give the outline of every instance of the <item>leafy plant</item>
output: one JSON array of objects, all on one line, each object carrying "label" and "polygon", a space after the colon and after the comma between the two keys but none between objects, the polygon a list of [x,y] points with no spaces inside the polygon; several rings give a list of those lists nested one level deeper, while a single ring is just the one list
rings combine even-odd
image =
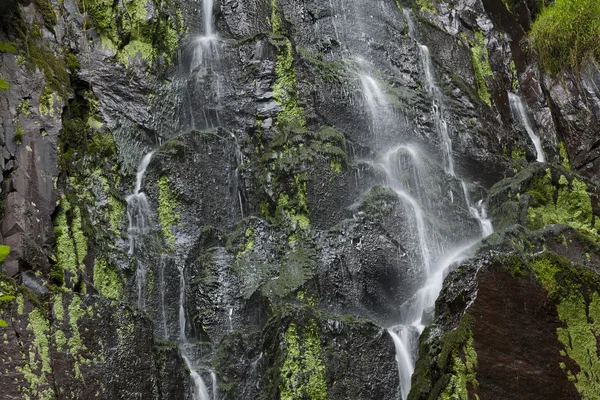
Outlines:
[{"label": "leafy plant", "polygon": [[539,56],[540,67],[554,75],[564,69],[571,69],[578,72],[580,64],[586,59],[600,60],[600,48],[598,44],[600,40],[600,2],[596,0],[557,0],[552,4],[543,8],[540,14],[532,25],[530,35],[532,46]]},{"label": "leafy plant", "polygon": [[[10,252],[10,246],[0,245],[0,263],[3,262]],[[9,295],[5,295],[1,293],[0,294],[0,304],[4,302],[8,302],[14,300],[16,296]],[[0,327],[7,327],[7,322],[2,319],[0,319]]]}]

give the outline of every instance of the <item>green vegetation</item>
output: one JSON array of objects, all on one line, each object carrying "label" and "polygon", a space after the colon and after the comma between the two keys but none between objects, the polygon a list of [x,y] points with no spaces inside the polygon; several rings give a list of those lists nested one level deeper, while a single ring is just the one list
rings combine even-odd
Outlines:
[{"label": "green vegetation", "polygon": [[20,121],[17,121],[17,125],[14,134],[15,143],[17,144],[21,144],[23,140],[25,132]]},{"label": "green vegetation", "polygon": [[103,47],[114,52],[117,60],[128,66],[130,59],[140,56],[151,64],[160,58],[170,65],[178,47],[179,37],[185,30],[182,13],[176,6],[161,0],[131,0],[117,3],[110,0],[91,0],[80,3],[81,11],[87,11],[100,35]]},{"label": "green vegetation", "polygon": [[[469,400],[468,392],[469,388],[477,388],[479,384],[476,378],[477,355],[475,351],[471,327],[473,323],[472,315],[464,314],[455,328],[446,332],[440,339],[440,348],[434,353],[427,351],[427,338],[431,332],[428,327],[421,336],[419,353],[426,355],[417,359],[412,388],[408,398],[410,400],[424,398],[446,400]],[[434,382],[433,374],[438,375]]]},{"label": "green vegetation", "polygon": [[54,104],[56,95],[53,90],[49,86],[45,86],[40,97],[39,106],[39,111],[41,115],[48,115],[54,118],[55,114]]},{"label": "green vegetation", "polygon": [[590,196],[587,191],[587,185],[575,177],[569,182],[565,175],[561,175],[557,183],[553,183],[550,167],[542,178],[533,179],[526,192],[534,197],[528,211],[528,215],[533,228],[538,229],[549,224],[567,224],[590,236],[598,241],[598,233],[592,222],[594,218]]},{"label": "green vegetation", "polygon": [[54,27],[57,23],[57,17],[55,11],[52,6],[49,0],[35,0],[34,2],[36,7],[38,11],[42,16],[45,26],[49,31],[54,32]]},{"label": "green vegetation", "polygon": [[511,77],[512,85],[511,83],[512,89],[513,91],[517,91],[517,90],[519,86],[519,78],[517,69],[514,60],[510,60],[509,66],[511,73]]},{"label": "green vegetation", "polygon": [[[276,0],[271,0],[271,42],[277,48],[276,71],[276,80],[273,86],[273,98],[280,108],[274,123],[275,138],[267,142],[262,133],[262,120],[257,116],[257,133],[254,137],[258,164],[262,166],[258,177],[265,187],[264,199],[261,205],[263,216],[284,229],[288,235],[290,245],[296,243],[308,234],[310,226],[309,208],[306,195],[309,170],[316,157],[323,156],[328,157],[332,174],[340,173],[346,161],[346,154],[343,149],[344,137],[340,132],[331,127],[322,127],[317,133],[308,128],[305,113],[299,98],[298,80],[295,67],[295,49],[287,34],[284,22],[281,17]],[[305,57],[311,56],[306,52]]]},{"label": "green vegetation", "polygon": [[21,389],[27,398],[51,399],[55,398],[54,390],[48,386],[48,377],[52,372],[49,348],[49,336],[48,334],[50,329],[49,322],[38,308],[34,308],[28,316],[29,322],[27,329],[33,332],[33,338],[30,350],[27,354],[23,352],[23,359],[24,365],[21,367],[17,367],[17,371],[21,372],[29,385]]},{"label": "green vegetation", "polygon": [[11,87],[7,82],[5,79],[0,78],[0,90],[6,90],[11,88]]},{"label": "green vegetation", "polygon": [[549,297],[555,304],[560,319],[564,325],[557,329],[558,340],[564,345],[565,351],[560,355],[571,358],[578,366],[573,370],[569,369],[563,361],[560,365],[581,394],[583,399],[596,399],[600,389],[600,361],[597,337],[600,337],[600,277],[594,273],[582,267],[575,267],[567,260],[553,253],[545,253],[533,259],[533,269]]},{"label": "green vegetation", "polygon": [[60,52],[56,53],[52,50],[48,48],[42,33],[43,28],[36,22],[32,24],[25,24],[24,22],[20,28],[23,39],[23,46],[22,50],[27,69],[34,73],[38,69],[43,72],[47,85],[62,98],[68,98],[67,89],[70,85],[70,77],[67,70],[66,55]]},{"label": "green vegetation", "polygon": [[326,370],[321,357],[321,343],[316,320],[312,320],[302,328],[303,335],[299,334],[295,323],[291,321],[285,334],[285,357],[280,372],[281,383],[279,388],[281,400],[290,400],[300,398],[304,398],[316,400],[327,400]]},{"label": "green vegetation", "polygon": [[93,277],[93,281],[94,285],[100,294],[105,297],[111,299],[120,300],[123,295],[123,287],[118,269],[112,266],[109,266],[106,260],[102,258],[98,258],[94,264]]},{"label": "green vegetation", "polygon": [[[93,265],[97,254],[110,253],[119,234],[122,220],[125,212],[117,190],[121,182],[120,166],[116,163],[117,157],[116,147],[111,132],[106,129],[99,111],[98,101],[87,85],[83,87],[76,85],[75,94],[68,102],[61,116],[63,125],[58,137],[58,164],[64,195],[61,201],[61,210],[54,217],[55,233],[57,240],[57,261],[51,268],[51,281],[58,286],[64,285],[64,269],[76,274],[84,268],[83,261]],[[53,103],[58,96],[48,84],[44,89],[40,101],[40,112],[58,115]],[[105,261],[109,264],[110,257],[105,257]],[[102,280],[103,289],[107,281]],[[103,270],[93,272],[103,274]]]},{"label": "green vegetation", "polygon": [[437,14],[437,10],[434,5],[432,1],[433,0],[416,0],[416,3],[419,10],[421,12],[427,11],[433,14]]},{"label": "green vegetation", "polygon": [[489,60],[489,56],[487,48],[485,44],[485,39],[481,31],[475,31],[474,36],[474,42],[469,41],[467,40],[471,51],[473,68],[475,81],[479,98],[491,107],[491,98],[485,79],[487,77],[492,77],[493,74]]},{"label": "green vegetation", "polygon": [[12,53],[16,52],[16,42],[4,42],[0,41],[0,51],[1,53],[8,52]]},{"label": "green vegetation", "polygon": [[551,74],[555,74],[564,69],[578,71],[581,64],[585,59],[591,59],[600,60],[600,16],[600,3],[596,0],[557,0],[543,8],[540,14],[532,25],[530,35],[532,45],[539,58],[540,66]]},{"label": "green vegetation", "polygon": [[169,181],[166,176],[161,176],[158,181],[159,195],[158,213],[160,225],[166,242],[169,248],[173,251],[176,240],[171,228],[179,221],[179,215],[174,211],[178,204],[177,193],[170,188]]},{"label": "green vegetation", "polygon": [[571,165],[569,159],[568,153],[566,149],[565,143],[561,141],[562,142],[558,142],[558,147],[560,156],[561,164],[565,169],[571,170]]}]

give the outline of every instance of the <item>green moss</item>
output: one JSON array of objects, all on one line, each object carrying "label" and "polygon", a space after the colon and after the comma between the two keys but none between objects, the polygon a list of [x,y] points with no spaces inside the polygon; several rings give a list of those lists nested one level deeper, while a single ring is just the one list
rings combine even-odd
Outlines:
[{"label": "green moss", "polygon": [[551,253],[546,253],[534,259],[533,264],[536,275],[551,299],[555,302],[558,315],[563,324],[557,331],[558,340],[565,346],[560,356],[568,357],[577,364],[577,368],[573,370],[569,369],[563,361],[560,365],[584,399],[595,399],[600,391],[600,363],[597,337],[600,337],[600,296],[597,291],[600,287],[600,278],[592,272],[583,268],[577,268],[572,266],[569,261]]},{"label": "green moss", "polygon": [[0,41],[0,53],[11,52],[9,53],[14,53],[17,51],[16,48],[16,42],[8,42]]},{"label": "green moss", "polygon": [[39,107],[39,111],[41,115],[48,115],[54,118],[55,116],[54,104],[55,98],[55,93],[49,86],[45,86],[43,91],[40,97]]},{"label": "green moss", "polygon": [[107,298],[118,300],[122,299],[123,291],[123,287],[119,273],[117,269],[108,265],[107,261],[103,258],[99,258],[95,261],[93,273],[93,284],[101,295]]},{"label": "green moss", "polygon": [[18,315],[22,315],[24,312],[24,298],[22,294],[20,293],[16,295],[17,309],[17,311]]},{"label": "green moss", "polygon": [[73,240],[75,247],[78,262],[79,266],[83,269],[85,265],[83,263],[87,255],[88,249],[88,244],[87,239],[82,229],[82,220],[80,208],[76,206],[73,209],[73,216],[71,226],[71,231]]},{"label": "green moss", "polygon": [[561,175],[558,182],[558,188],[552,184],[552,177],[550,169],[546,169],[546,175],[540,180],[532,182],[528,193],[533,194],[535,196],[533,205],[528,208],[528,216],[533,227],[537,229],[549,224],[567,224],[597,239],[599,234],[592,223],[593,217],[591,199],[587,191],[587,185],[574,177],[570,183],[565,176]]},{"label": "green moss", "polygon": [[600,3],[596,0],[556,0],[543,8],[541,12],[532,25],[530,34],[532,46],[537,53],[541,67],[554,75],[563,69],[571,69],[577,71],[582,62],[586,59],[600,60],[600,48],[597,44],[600,40]]},{"label": "green moss", "polygon": [[473,344],[473,339],[470,332],[465,344],[462,348],[462,356],[457,349],[452,352],[452,363],[451,374],[449,382],[445,389],[440,394],[439,398],[443,400],[469,400],[468,389],[469,385],[474,388],[478,388],[478,383],[476,379],[475,368],[477,365],[477,356]]},{"label": "green moss", "polygon": [[80,3],[81,9],[89,14],[100,35],[103,48],[108,49],[115,53],[116,59],[128,67],[131,58],[141,58],[147,61],[151,66],[155,61],[162,59],[170,66],[179,44],[179,36],[186,31],[181,11],[176,4],[165,2],[161,0],[130,0],[116,3],[110,0],[90,0],[85,3]]},{"label": "green moss", "polygon": [[57,294],[53,297],[53,312],[55,317],[57,321],[60,321],[64,320],[64,315],[63,298],[61,293]]},{"label": "green moss", "polygon": [[518,89],[519,85],[519,78],[517,69],[514,60],[511,60],[509,65],[511,73],[512,88],[514,92]]},{"label": "green moss", "polygon": [[65,347],[67,343],[67,339],[65,334],[62,330],[58,329],[57,329],[54,334],[54,341],[56,346],[56,350],[60,353],[62,352]]},{"label": "green moss", "polygon": [[179,221],[179,215],[174,211],[178,204],[177,195],[170,187],[168,177],[163,176],[158,179],[159,197],[158,211],[159,217],[159,221],[163,234],[168,246],[173,250],[176,240],[176,238],[172,231],[172,227]]},{"label": "green moss", "polygon": [[26,116],[30,116],[31,114],[30,106],[30,102],[28,98],[24,98],[20,99],[19,104],[16,109],[17,113],[17,114],[21,114]]},{"label": "green moss", "polygon": [[120,232],[122,221],[125,214],[125,208],[123,203],[121,199],[116,197],[110,194],[108,198],[110,209],[109,215],[110,221],[110,226],[114,233],[117,234]]},{"label": "green moss", "polygon": [[73,240],[71,236],[69,225],[67,219],[67,213],[70,209],[70,204],[64,195],[61,200],[61,208],[54,222],[55,224],[54,231],[56,238],[57,262],[61,272],[65,270],[76,273],[78,264]]},{"label": "green moss", "polygon": [[57,18],[56,13],[52,5],[49,0],[35,0],[35,5],[38,11],[42,16],[46,28],[52,32],[54,32],[54,27],[57,23]]},{"label": "green moss", "polygon": [[83,381],[83,375],[81,371],[81,365],[87,363],[86,357],[90,355],[85,353],[89,350],[87,348],[83,343],[79,329],[78,321],[86,316],[87,312],[82,306],[81,297],[74,295],[68,307],[69,323],[71,332],[71,336],[67,341],[68,352],[75,358],[74,367],[73,365],[75,378]]},{"label": "green moss", "polygon": [[5,79],[0,78],[0,90],[6,90],[11,88],[11,87],[7,82]]},{"label": "green moss", "polygon": [[254,237],[255,233],[255,229],[251,227],[250,227],[246,229],[245,236],[246,238],[246,242],[242,251],[238,254],[236,258],[239,258],[253,249],[255,245],[255,241]]},{"label": "green moss", "polygon": [[313,320],[303,327],[303,335],[299,336],[295,322],[290,323],[285,334],[285,357],[280,372],[281,383],[279,388],[280,390],[280,398],[283,400],[290,400],[300,398],[305,398],[317,400],[324,400],[328,398],[326,380],[326,370],[323,362],[321,358],[321,343],[316,322]]},{"label": "green moss", "polygon": [[22,32],[24,38],[24,45],[23,49],[26,67],[33,73],[38,69],[43,72],[46,82],[62,99],[68,97],[66,88],[70,86],[70,78],[67,70],[67,66],[63,54],[55,52],[47,47],[48,46],[44,39],[41,26],[36,22],[26,27],[26,31]]},{"label": "green moss", "polygon": [[479,98],[491,107],[491,98],[485,79],[487,77],[492,77],[493,74],[489,60],[488,50],[485,44],[485,39],[482,32],[476,31],[474,34],[474,42],[469,42],[472,58],[472,62],[475,81]]},{"label": "green moss", "polygon": [[568,153],[566,149],[565,143],[561,141],[562,142],[558,142],[558,146],[560,157],[561,165],[565,168],[569,170],[571,170],[571,165],[569,159]]},{"label": "green moss", "polygon": [[434,6],[432,0],[416,0],[417,7],[418,7],[421,12],[427,11],[433,14],[437,14],[437,10]]},{"label": "green moss", "polygon": [[34,308],[28,316],[29,322],[27,329],[33,332],[33,339],[31,343],[30,351],[26,354],[22,352],[24,366],[16,368],[22,374],[29,385],[21,387],[21,391],[27,398],[50,399],[56,398],[53,390],[48,387],[48,377],[52,372],[50,356],[48,331],[49,333],[49,322],[38,308]]}]

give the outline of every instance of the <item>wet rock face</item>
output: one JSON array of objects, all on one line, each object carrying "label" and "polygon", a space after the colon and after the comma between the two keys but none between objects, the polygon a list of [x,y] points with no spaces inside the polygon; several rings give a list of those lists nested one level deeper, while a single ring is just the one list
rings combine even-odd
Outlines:
[{"label": "wet rock face", "polygon": [[[282,313],[274,316],[266,325],[260,343],[255,337],[232,333],[224,337],[216,354],[215,363],[222,379],[223,399],[250,398],[265,399],[285,397],[291,391],[296,395],[307,395],[335,399],[355,398],[359,399],[384,398],[393,398],[397,397],[398,377],[394,361],[387,359],[386,352],[393,351],[393,345],[384,330],[364,320],[348,317],[339,317],[315,312],[305,305],[298,308],[284,308]],[[256,347],[259,343],[264,351],[259,353]],[[360,363],[355,362],[355,356],[360,356]]]},{"label": "wet rock face", "polygon": [[469,309],[470,314],[476,322],[472,329],[475,350],[478,356],[477,379],[480,387],[472,392],[483,398],[491,396],[501,399],[513,398],[515,392],[525,399],[535,399],[541,397],[553,398],[575,399],[580,396],[559,365],[564,361],[560,354],[563,346],[558,340],[556,332],[562,325],[555,310],[547,300],[547,294],[533,277],[529,276],[517,279],[501,267],[489,268],[478,277],[478,297]]},{"label": "wet rock face", "polygon": [[[158,346],[154,343],[151,321],[123,303],[110,303],[91,296],[82,296],[75,294],[34,294],[27,289],[20,289],[14,293],[16,299],[9,304],[3,303],[1,316],[9,325],[4,329],[4,339],[0,347],[0,353],[11,373],[2,375],[3,395],[13,398],[32,397],[60,398],[67,397],[146,398],[163,399],[172,398],[185,399],[189,377],[184,372],[182,361],[177,348],[167,342]],[[11,289],[7,280],[3,280],[3,292],[8,293]]]},{"label": "wet rock face", "polygon": [[[481,227],[471,210],[493,184],[488,203],[498,234],[447,278],[435,321],[423,336],[411,399],[445,395],[509,398],[514,395],[574,398],[589,390],[585,368],[597,362],[579,358],[583,353],[555,334],[573,323],[563,313],[567,305],[594,322],[596,283],[577,266],[598,273],[596,218],[600,217],[597,186],[598,72],[590,63],[578,74],[563,72],[561,81],[538,71],[523,39],[539,7],[538,1],[460,0],[451,4],[434,0],[401,5],[393,1],[217,0],[210,11],[218,38],[196,37],[207,30],[202,2],[188,0],[104,2],[92,0],[84,14],[79,1],[32,1],[0,3],[0,166],[3,171],[1,240],[12,249],[1,270],[24,286],[15,304],[0,300],[9,331],[0,351],[8,357],[12,373],[0,376],[2,391],[14,397],[190,398],[190,378],[175,342],[189,346],[194,368],[209,383],[214,370],[221,399],[322,398],[397,399],[399,382],[392,341],[384,328],[399,322],[403,303],[413,295],[425,277],[421,267],[430,253],[436,262],[452,247],[480,236]],[[127,243],[136,228],[128,225],[125,197],[134,191],[138,163],[151,149],[155,151],[140,187],[148,200],[147,227],[131,255]],[[509,108],[508,91],[520,94],[529,109],[549,164],[526,165],[536,158],[532,142]],[[415,200],[423,211],[422,223],[436,245],[424,252]],[[455,171],[449,172],[439,116],[447,129]],[[574,303],[550,285],[545,267],[554,280],[569,287]],[[389,168],[397,174],[396,191],[383,188],[391,185]],[[421,43],[428,46],[432,64],[426,66]],[[429,71],[441,94],[433,97]]]},{"label": "wet rock face", "polygon": [[[441,294],[436,303],[436,318],[421,338],[420,355],[412,382],[411,399],[428,398],[431,394],[443,396],[453,392],[469,396],[511,398],[517,393],[525,398],[535,398],[540,395],[559,398],[584,398],[595,391],[596,380],[587,380],[584,371],[598,362],[597,345],[598,333],[593,326],[596,320],[595,299],[599,296],[597,256],[598,236],[594,223],[597,213],[597,187],[579,175],[556,166],[539,164],[530,166],[512,178],[500,182],[491,190],[490,203],[497,231],[480,245],[473,259],[461,265],[447,277]],[[582,358],[574,354],[579,349],[590,355]],[[579,218],[571,210],[580,210]]]}]

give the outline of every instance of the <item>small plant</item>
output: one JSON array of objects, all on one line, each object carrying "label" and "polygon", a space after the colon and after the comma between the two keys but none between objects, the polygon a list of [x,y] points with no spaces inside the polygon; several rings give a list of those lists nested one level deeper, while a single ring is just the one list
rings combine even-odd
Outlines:
[{"label": "small plant", "polygon": [[17,126],[15,131],[14,136],[16,144],[21,144],[24,136],[24,130],[20,122],[17,122]]},{"label": "small plant", "polygon": [[[0,245],[0,262],[1,264],[8,255],[10,251],[10,247],[8,246]],[[8,295],[4,293],[0,292],[0,305],[5,302],[9,302],[15,299],[15,297],[11,295]],[[0,327],[7,327],[7,322],[2,319],[0,319]]]},{"label": "small plant", "polygon": [[539,58],[540,66],[549,73],[555,74],[564,69],[578,70],[581,63],[586,59],[600,60],[600,48],[597,44],[600,40],[600,2],[596,0],[557,0],[552,4],[544,8],[533,24],[530,34],[531,43]]}]

